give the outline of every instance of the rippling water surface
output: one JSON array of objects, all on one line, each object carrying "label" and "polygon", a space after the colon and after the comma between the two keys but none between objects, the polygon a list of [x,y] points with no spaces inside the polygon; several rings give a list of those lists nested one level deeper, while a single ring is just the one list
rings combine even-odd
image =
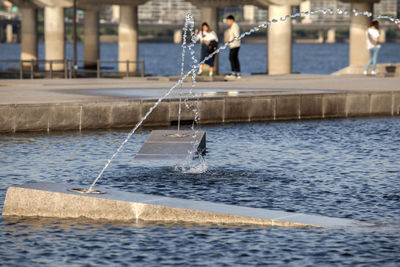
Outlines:
[{"label": "rippling water surface", "polygon": [[[346,43],[324,44],[295,44],[293,46],[293,53],[292,68],[294,73],[329,74],[349,65],[349,45]],[[182,47],[178,44],[166,43],[139,43],[139,60],[145,60],[145,65],[146,73],[156,76],[165,75],[176,75],[180,73],[181,65],[180,59]],[[242,43],[239,55],[241,66],[241,70],[244,75],[248,75],[252,73],[265,73],[267,68],[267,44],[254,44]],[[378,63],[393,63],[400,62],[400,43],[383,43],[378,58]],[[100,47],[100,59],[105,61],[110,60],[114,61],[118,60],[118,43],[102,43]],[[20,59],[20,48],[19,44],[0,44],[0,59]],[[228,49],[220,51],[220,56],[219,65],[221,73],[230,73],[229,53]],[[66,58],[72,58],[73,54],[73,48],[71,43],[66,43]],[[117,71],[117,64],[103,63],[101,67],[105,67],[109,70]],[[43,43],[39,43],[38,50],[39,59],[44,59],[44,47]],[[0,69],[6,69],[10,67],[19,68],[18,63],[10,64],[0,63]],[[78,58],[83,59],[83,43],[78,43]],[[195,51],[200,52],[198,47],[196,44]],[[190,55],[186,55],[189,63]]]},{"label": "rippling water surface", "polygon": [[[400,118],[382,118],[376,119],[338,120],[237,124],[202,127],[207,131],[207,170],[203,173],[181,173],[173,167],[133,161],[134,156],[148,135],[150,130],[145,129],[136,134],[106,172],[99,183],[120,190],[210,201],[237,205],[322,215],[385,223],[379,227],[364,229],[338,229],[232,227],[145,223],[117,224],[96,224],[92,222],[58,221],[48,219],[12,220],[0,219],[0,261],[12,265],[88,266],[97,264],[110,265],[146,265],[150,266],[169,265],[276,265],[380,265],[395,266],[400,264],[400,185]],[[7,187],[27,182],[48,181],[89,185],[126,135],[129,130],[112,130],[108,131],[0,135],[0,208],[2,208]]]}]

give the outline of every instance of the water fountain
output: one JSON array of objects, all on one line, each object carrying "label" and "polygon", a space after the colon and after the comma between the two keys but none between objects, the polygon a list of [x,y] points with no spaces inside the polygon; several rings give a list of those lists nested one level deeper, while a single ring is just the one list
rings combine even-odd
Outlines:
[{"label": "water fountain", "polygon": [[[191,75],[192,85],[190,89],[190,95],[183,100],[181,95],[178,118],[179,122],[183,104],[194,112],[192,130],[187,132],[181,130],[178,122],[178,130],[163,137],[172,138],[177,136],[190,139],[191,150],[188,146],[184,147],[192,157],[201,145],[203,138],[200,132],[194,129],[194,124],[199,118],[196,106],[196,101],[190,105],[189,100],[195,100],[196,96],[192,91],[195,85],[197,68],[205,61],[229,46],[227,42],[198,64],[194,56],[193,45],[193,31],[194,23],[191,15],[187,15],[185,25],[185,38],[189,28],[192,39],[190,45],[183,44],[181,77],[150,109],[141,120],[131,131],[107,162],[88,189],[80,189],[75,186],[51,183],[38,183],[13,186],[8,189],[3,212],[3,216],[37,216],[63,218],[81,218],[126,221],[142,220],[157,221],[175,221],[203,223],[250,224],[263,225],[302,226],[341,227],[359,225],[369,225],[350,220],[261,209],[239,207],[200,201],[186,200],[110,190],[100,186],[95,191],[94,188],[98,181],[111,163],[136,131],[157,106],[177,88],[182,91],[183,81]],[[331,9],[303,12],[271,20],[244,33],[233,41],[241,39],[248,35],[282,21],[304,15],[320,13],[327,14],[335,12]],[[184,73],[184,56],[187,47],[193,61],[190,70]],[[375,18],[388,20],[400,25],[400,20],[385,16],[375,16]],[[355,15],[374,16],[370,13],[352,10]],[[337,9],[338,14],[348,15],[349,11]]]},{"label": "water fountain", "polygon": [[[192,80],[190,92],[185,97],[182,102],[183,86],[183,82],[185,63],[185,57],[187,49],[191,57],[192,62],[191,69],[196,68],[197,60],[195,56],[195,52],[193,48],[195,43],[194,26],[194,22],[193,18],[189,13],[185,20],[185,25],[183,29],[183,38],[181,60],[181,67],[180,80],[182,80],[179,86],[179,102],[178,109],[177,130],[160,130],[152,131],[149,137],[136,155],[135,159],[152,160],[152,159],[161,160],[174,160],[191,159],[195,156],[204,154],[206,149],[206,136],[205,131],[199,131],[194,129],[195,124],[199,118],[197,111],[197,100],[193,106],[188,103],[190,97],[195,97],[192,90],[194,88],[196,80],[196,72],[191,72]],[[192,131],[181,131],[181,121],[182,105],[184,104],[186,109],[190,110],[193,114]],[[191,42],[187,44],[188,31],[189,30]]]}]

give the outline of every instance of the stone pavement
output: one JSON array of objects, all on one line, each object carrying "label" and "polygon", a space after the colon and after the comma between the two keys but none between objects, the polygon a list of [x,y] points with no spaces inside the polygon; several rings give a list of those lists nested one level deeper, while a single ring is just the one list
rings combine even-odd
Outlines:
[{"label": "stone pavement", "polygon": [[[400,77],[346,76],[316,75],[292,75],[276,76],[256,75],[229,82],[219,81],[198,82],[194,90],[199,96],[198,108],[201,124],[215,123],[332,118],[379,116],[400,116]],[[136,124],[156,102],[174,83],[168,77],[113,79],[36,80],[1,80],[0,85],[0,132],[38,131],[97,129],[116,127],[130,127]],[[167,126],[176,123],[178,115],[178,89],[160,104],[144,122],[143,126]],[[193,120],[193,112],[183,109],[182,120],[189,121]],[[185,83],[183,88],[190,88],[190,83]]]},{"label": "stone pavement", "polygon": [[[160,92],[163,92],[173,86],[174,82],[165,77],[151,77],[150,79],[146,78],[112,79],[74,79],[70,80],[60,79],[48,80],[50,79],[30,80],[0,80],[0,104],[49,103],[71,103],[101,101],[109,101],[126,99],[126,95],[120,97],[116,94],[102,95],[95,92],[97,90],[112,90],[131,89],[136,91],[136,96],[129,97],[130,99],[147,98],[158,98]],[[255,89],[271,93],[270,90],[289,90],[290,94],[294,89],[297,93],[311,91],[349,91],[353,92],[384,91],[400,91],[400,77],[378,77],[358,75],[339,76],[325,75],[293,74],[291,75],[282,75],[273,76],[263,75],[245,76],[240,80],[225,82],[201,82],[197,83],[196,90],[205,89],[209,91],[216,91],[212,89],[224,91],[243,91]],[[184,87],[189,88],[191,83],[185,83]]]}]

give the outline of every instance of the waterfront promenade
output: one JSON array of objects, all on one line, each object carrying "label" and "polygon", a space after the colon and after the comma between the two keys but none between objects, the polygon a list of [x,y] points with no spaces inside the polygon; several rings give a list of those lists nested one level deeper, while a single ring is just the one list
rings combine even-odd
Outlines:
[{"label": "waterfront promenade", "polygon": [[[195,89],[200,97],[199,101],[200,123],[215,123],[284,120],[293,119],[358,117],[373,116],[393,116],[400,115],[400,77],[365,76],[297,75],[279,75],[275,76],[255,75],[232,81],[206,81],[198,82]],[[0,85],[0,132],[71,130],[94,129],[118,127],[129,127],[136,124],[162,94],[166,92],[174,83],[173,79],[165,77],[111,79],[37,80],[1,80]],[[178,109],[177,91],[162,103],[145,122],[144,126],[167,126],[176,122]],[[193,119],[192,112],[183,112],[182,119],[188,121]],[[185,83],[183,88],[190,88],[190,83]]]}]

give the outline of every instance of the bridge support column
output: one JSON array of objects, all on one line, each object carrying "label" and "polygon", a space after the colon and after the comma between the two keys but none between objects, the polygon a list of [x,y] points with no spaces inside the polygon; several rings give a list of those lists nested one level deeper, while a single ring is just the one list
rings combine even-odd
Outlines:
[{"label": "bridge support column", "polygon": [[132,61],[136,61],[136,63],[128,63],[123,62],[119,64],[119,72],[137,72],[138,66],[137,62],[138,60],[138,7],[135,5],[127,5],[125,6],[120,6],[120,16],[118,32],[118,41],[119,61],[125,61],[129,60]]},{"label": "bridge support column", "polygon": [[[311,5],[310,0],[305,0],[307,1],[302,1],[300,4],[300,12],[310,12],[311,10]],[[305,15],[303,20],[300,22],[303,24],[310,24],[312,22],[311,17],[310,15]]]},{"label": "bridge support column", "polygon": [[11,24],[7,24],[6,27],[6,43],[12,43],[13,41],[13,25]]},{"label": "bridge support column", "polygon": [[327,36],[326,43],[336,43],[336,35],[335,37],[336,29],[334,28],[332,28],[327,31]]},{"label": "bridge support column", "polygon": [[182,42],[182,30],[180,29],[176,30],[174,32],[173,42],[176,44],[181,44]]},{"label": "bridge support column", "polygon": [[[201,7],[201,23],[206,22],[209,24],[211,28],[217,35],[218,37],[219,31],[219,24],[218,26],[219,18],[218,14],[219,12],[219,8],[217,7]],[[219,73],[219,60],[218,53],[215,57],[214,68],[214,73],[217,74]]]},{"label": "bridge support column", "polygon": [[97,10],[85,9],[84,28],[84,64],[85,68],[93,69],[97,68],[97,61],[100,57],[99,38],[99,13]]},{"label": "bridge support column", "polygon": [[324,43],[324,32],[323,30],[319,30],[318,33],[318,38],[316,42],[319,43]]},{"label": "bridge support column", "polygon": [[379,42],[381,43],[385,43],[386,41],[386,29],[380,29],[379,33],[380,31]]},{"label": "bridge support column", "polygon": [[[45,56],[46,60],[64,60],[65,56],[64,26],[64,7],[45,7],[45,16],[44,20],[45,30]],[[64,70],[64,63],[54,63],[52,67],[53,71],[59,71]],[[50,70],[50,65],[48,62],[46,65],[46,70]]]},{"label": "bridge support column", "polygon": [[[365,16],[361,15],[355,16],[353,12],[351,12],[350,37],[350,52],[349,65],[364,65],[368,62],[369,58],[369,52],[366,47],[366,31],[370,24],[371,19]],[[373,8],[373,2],[351,2],[351,10],[355,9],[360,12],[372,12]]]},{"label": "bridge support column", "polygon": [[[268,73],[272,75],[281,74],[290,74],[292,69],[292,27],[291,20],[290,18],[283,22],[275,23],[268,28]],[[269,7],[268,16],[270,20],[275,19],[280,20],[280,18],[291,14],[291,9],[290,5],[284,5],[280,6],[276,5],[270,5]]]},{"label": "bridge support column", "polygon": [[[21,60],[37,60],[37,8],[20,8],[21,16],[21,57],[20,55]],[[30,63],[23,63],[23,68],[30,68]]]}]

